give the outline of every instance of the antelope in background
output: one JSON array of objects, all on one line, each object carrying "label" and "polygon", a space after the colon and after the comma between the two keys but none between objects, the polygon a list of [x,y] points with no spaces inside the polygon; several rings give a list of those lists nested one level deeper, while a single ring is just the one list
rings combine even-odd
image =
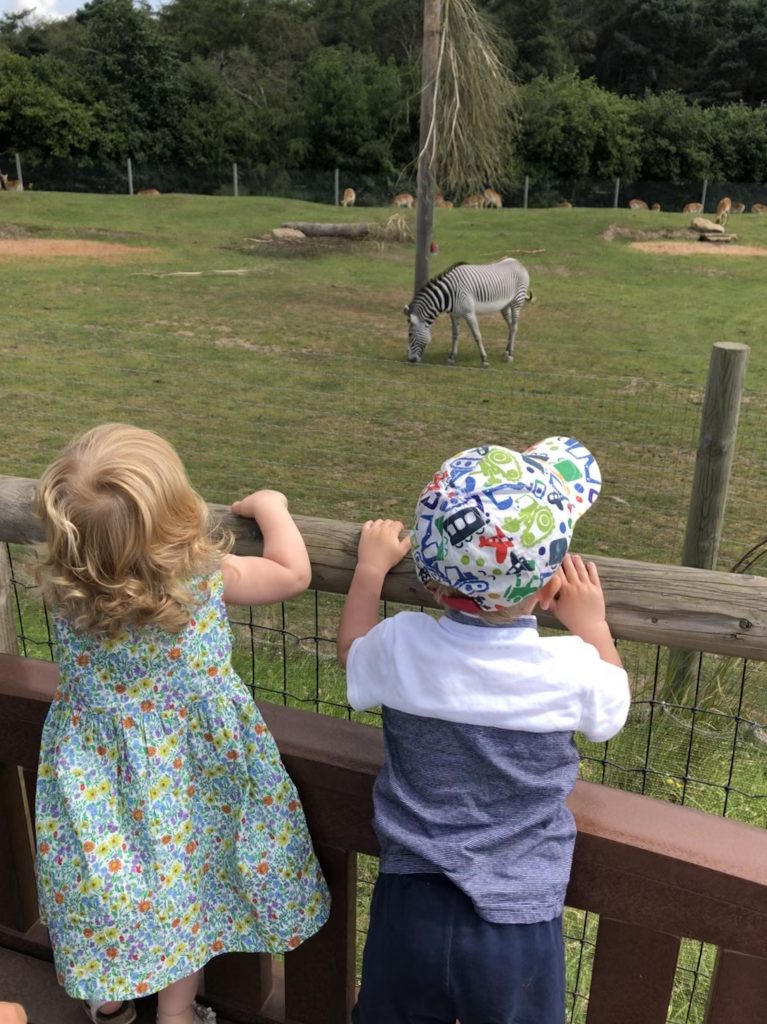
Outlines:
[{"label": "antelope in background", "polygon": [[146,189],[141,189],[137,191],[136,195],[141,196],[155,196],[161,194],[159,190],[155,188],[148,188]]},{"label": "antelope in background", "polygon": [[474,193],[465,197],[461,204],[461,208],[482,208],[484,205],[484,199],[483,195]]},{"label": "antelope in background", "polygon": [[691,202],[686,204],[683,208],[682,212],[685,214],[699,214],[703,212],[703,204],[699,202]]},{"label": "antelope in background", "polygon": [[352,188],[346,188],[343,194],[343,198],[341,204],[343,207],[354,206],[356,201],[356,191]]},{"label": "antelope in background", "polygon": [[732,201],[730,197],[724,197],[718,203],[716,211],[716,223],[723,227],[725,226],[732,207]]},{"label": "antelope in background", "polygon": [[7,175],[0,172],[0,189],[7,191],[23,191],[23,182],[18,179],[9,179]]},{"label": "antelope in background", "polygon": [[396,195],[391,198],[389,205],[392,206],[407,208],[415,208],[415,199],[412,194],[406,192],[396,194]]},{"label": "antelope in background", "polygon": [[446,208],[453,208],[453,202],[449,200],[445,200],[441,192],[437,191],[435,194],[434,203],[435,207]]},{"label": "antelope in background", "polygon": [[635,198],[630,200],[628,205],[630,209],[643,210],[648,210],[648,204],[643,200]]},{"label": "antelope in background", "polygon": [[501,194],[488,186],[483,191],[484,206],[488,208],[495,208],[499,209],[503,206]]},{"label": "antelope in background", "polygon": [[758,202],[751,205],[751,212],[755,214],[767,214],[767,205]]},{"label": "antelope in background", "polygon": [[744,203],[740,202],[733,202],[731,210],[731,214],[742,214],[746,208]]}]

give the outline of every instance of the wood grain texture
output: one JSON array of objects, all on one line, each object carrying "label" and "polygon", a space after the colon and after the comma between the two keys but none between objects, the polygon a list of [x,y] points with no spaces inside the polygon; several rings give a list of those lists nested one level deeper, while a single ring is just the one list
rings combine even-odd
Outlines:
[{"label": "wood grain texture", "polygon": [[[615,638],[767,661],[767,579],[753,576],[587,555],[596,563],[606,596],[608,620]],[[346,594],[354,570],[360,524],[298,515],[294,516],[309,551],[313,571],[312,588],[324,592]],[[42,532],[31,511],[35,480],[0,475],[0,542],[31,543],[42,541]],[[402,604],[434,606],[434,602],[418,582],[409,556],[391,571],[385,580],[383,599]],[[227,506],[209,505],[214,518],[233,533],[239,554],[261,554],[261,534],[255,522],[232,515]],[[543,626],[556,626],[554,618],[540,613],[539,620]]]}]

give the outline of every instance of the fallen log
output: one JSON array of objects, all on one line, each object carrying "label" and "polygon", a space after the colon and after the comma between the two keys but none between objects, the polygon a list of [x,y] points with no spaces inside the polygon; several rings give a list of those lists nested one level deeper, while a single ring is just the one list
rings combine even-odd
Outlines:
[{"label": "fallen log", "polygon": [[362,238],[369,234],[370,226],[366,223],[353,223],[349,224],[337,223],[291,222],[282,223],[282,227],[300,231],[310,237],[318,237],[322,236],[333,237]]}]

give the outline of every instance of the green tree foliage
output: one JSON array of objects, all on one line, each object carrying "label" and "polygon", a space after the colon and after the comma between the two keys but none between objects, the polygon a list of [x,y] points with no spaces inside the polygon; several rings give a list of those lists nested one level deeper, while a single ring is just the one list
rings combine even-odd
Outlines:
[{"label": "green tree foliage", "polygon": [[[423,0],[167,0],[156,13],[145,0],[88,0],[73,16],[50,22],[36,17],[31,6],[0,16],[0,154],[17,151],[39,160],[55,155],[78,163],[125,160],[219,166],[229,162],[278,168],[343,168],[358,175],[398,172],[414,166],[418,150],[419,66]],[[703,177],[736,180],[767,180],[767,0],[524,0],[472,0],[500,33],[497,51],[520,85],[517,117],[508,117],[508,147],[493,145],[510,175],[646,178],[678,182]],[[458,128],[473,138],[483,119],[460,102]]]},{"label": "green tree foliage", "polygon": [[752,105],[764,102],[767,97],[767,0],[731,0],[727,3],[704,3],[702,12],[706,38],[706,48],[701,52],[700,71],[697,81],[697,95],[704,103],[721,104],[727,101],[742,101]]},{"label": "green tree foliage", "polygon": [[667,92],[659,95],[648,94],[643,100],[633,104],[635,122],[641,131],[641,161],[639,175],[641,179],[675,182],[682,182],[692,179],[701,179],[711,175],[713,146],[712,121],[703,107],[696,103],[688,104],[680,93]]},{"label": "green tree foliage", "polygon": [[168,41],[161,33],[148,3],[135,4],[130,0],[90,0],[77,12],[76,19],[82,27],[83,58],[80,70],[92,95],[98,98],[105,113],[104,136],[109,139],[108,155],[121,158],[128,156],[153,160],[167,158],[174,150],[175,127],[179,119],[181,99],[178,74],[178,61]]},{"label": "green tree foliage", "polygon": [[50,156],[77,158],[98,148],[99,134],[93,108],[74,98],[79,89],[73,69],[47,56],[23,57],[15,53],[0,51],[0,152],[21,152],[36,158]]},{"label": "green tree foliage", "polygon": [[573,24],[568,17],[563,0],[539,0],[535,4],[522,3],[517,0],[497,0],[488,4],[488,10],[499,30],[508,37],[513,46],[515,75],[524,83],[539,75],[554,76],[574,70],[577,65],[570,48],[569,30]]},{"label": "green tree foliage", "polygon": [[711,161],[709,173],[712,177],[722,180],[763,182],[767,180],[767,106],[753,109],[741,103],[705,109],[710,126],[711,148]]},{"label": "green tree foliage", "polygon": [[342,45],[318,50],[309,61],[303,76],[303,130],[307,145],[305,160],[308,166],[327,168],[342,166],[350,170],[393,172],[402,156],[402,145],[407,128],[402,119],[404,92],[403,76],[393,61],[383,63],[373,54],[356,52]]},{"label": "green tree foliage", "polygon": [[693,89],[702,59],[710,43],[698,13],[696,0],[631,0],[616,6],[613,14],[607,18],[598,36],[595,72],[598,81],[607,88],[625,94],[640,96],[647,91],[659,92],[677,90],[687,94]]},{"label": "green tree foliage", "polygon": [[581,80],[573,73],[550,79],[540,76],[520,89],[521,127],[519,143],[521,160],[526,172],[540,178],[573,177],[635,177],[640,164],[641,133],[634,120],[629,102],[600,88],[593,79]]}]

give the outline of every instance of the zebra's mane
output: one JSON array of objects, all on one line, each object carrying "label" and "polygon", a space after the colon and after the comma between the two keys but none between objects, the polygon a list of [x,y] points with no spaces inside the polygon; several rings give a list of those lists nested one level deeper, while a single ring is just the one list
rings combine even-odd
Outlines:
[{"label": "zebra's mane", "polygon": [[465,261],[458,261],[440,272],[428,281],[426,283],[421,290],[440,281],[453,270],[460,266],[467,265]]}]

